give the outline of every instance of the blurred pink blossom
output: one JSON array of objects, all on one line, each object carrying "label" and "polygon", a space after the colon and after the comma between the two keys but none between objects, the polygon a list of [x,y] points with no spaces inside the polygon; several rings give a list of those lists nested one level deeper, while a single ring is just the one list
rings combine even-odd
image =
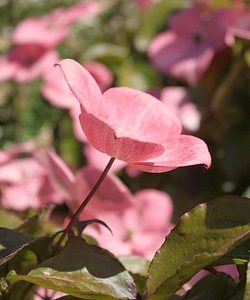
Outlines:
[{"label": "blurred pink blossom", "polygon": [[200,126],[201,114],[194,103],[190,101],[190,97],[187,89],[182,87],[166,87],[159,91],[153,91],[153,95],[157,96],[168,108],[170,110],[177,115],[180,119],[184,130],[188,132],[194,132],[198,130]]},{"label": "blurred pink blossom", "polygon": [[18,24],[13,33],[12,38],[12,42],[15,44],[34,44],[43,46],[48,49],[56,46],[69,34],[69,26],[81,18],[88,18],[97,15],[101,10],[101,6],[97,2],[93,1],[82,1],[68,8],[59,7],[44,15],[38,18],[29,18],[25,19]]},{"label": "blurred pink blossom", "polygon": [[[101,170],[103,170],[107,164],[110,158],[108,155],[97,150],[90,144],[89,143],[84,146],[84,152],[85,156],[87,159],[88,165],[92,166]],[[119,160],[115,160],[111,168],[111,171],[115,173],[116,173],[122,169],[127,165],[125,162]]]},{"label": "blurred pink blossom", "polygon": [[44,71],[58,61],[58,56],[56,51],[54,48],[64,39],[65,39],[69,32],[70,25],[82,17],[86,18],[94,16],[101,11],[101,7],[96,1],[83,1],[66,9],[64,8],[57,8],[39,18],[27,18],[20,22],[13,31],[12,38],[13,48],[7,53],[1,56],[0,57],[0,67],[1,71],[0,76],[0,81],[8,80],[11,79],[17,82],[30,82],[42,76]]},{"label": "blurred pink blossom", "polygon": [[161,0],[136,0],[136,3],[140,9],[145,10],[147,9],[153,4],[160,1]]},{"label": "blurred pink blossom", "polygon": [[36,292],[36,293],[33,298],[33,300],[50,299],[59,299],[59,297],[62,297],[67,295],[63,293],[58,291],[51,290],[41,287],[39,287]]},{"label": "blurred pink blossom", "polygon": [[117,158],[128,163],[136,169],[149,172],[166,172],[181,166],[185,166],[197,164],[203,164],[209,167],[211,163],[211,157],[205,143],[200,139],[196,137],[187,135],[181,135],[182,127],[180,121],[166,106],[151,95],[129,88],[124,87],[116,88],[111,88],[102,94],[100,89],[94,79],[85,68],[73,60],[69,59],[65,59],[58,63],[64,74],[66,80],[73,93],[81,104],[80,122],[83,130],[90,143],[101,152]]},{"label": "blurred pink blossom", "polygon": [[235,41],[236,38],[247,39],[245,40],[250,40],[250,9],[249,5],[242,3],[244,2],[238,1],[234,1],[236,2],[233,8],[235,8],[233,10],[234,22],[232,22],[231,26],[228,27],[225,39],[226,43],[230,47],[234,45]]},{"label": "blurred pink blossom", "polygon": [[203,6],[197,5],[198,6],[185,9],[173,15],[169,20],[168,26],[169,30],[163,32],[157,35],[153,40],[148,50],[148,54],[154,66],[160,71],[190,83],[196,83],[208,68],[216,52],[223,50],[226,46],[224,39],[228,27],[231,21],[231,14],[229,10],[225,9],[211,10],[200,8]]},{"label": "blurred pink blossom", "polygon": [[0,55],[0,70],[1,68],[0,77],[0,82],[11,79],[17,82],[31,82],[42,76],[44,70],[55,63],[58,59],[58,53],[54,50],[49,50],[40,45],[32,44],[23,44],[15,46],[8,54]]},{"label": "blurred pink blossom", "polygon": [[[70,209],[74,212],[85,198],[93,187],[97,181],[102,172],[102,170],[89,166],[83,167],[74,173],[56,153],[53,149],[41,149],[36,155],[37,159],[45,166],[50,182],[53,187],[63,198]],[[109,173],[106,177],[97,191],[83,212],[82,217],[96,218],[97,214],[107,211],[113,212],[114,211],[121,211],[130,205],[132,197],[132,195],[128,188],[113,174]]]},{"label": "blurred pink blossom", "polygon": [[50,186],[46,180],[46,171],[34,158],[30,157],[28,158],[17,158],[1,166],[0,167],[0,174],[1,196],[1,205],[6,208],[23,211],[29,208],[33,208],[37,209],[45,204],[50,203],[60,203],[60,199],[55,195]]},{"label": "blurred pink blossom", "polygon": [[171,199],[166,193],[152,189],[147,189],[137,192],[134,196],[134,201],[132,205],[121,212],[110,213],[108,210],[104,212],[98,217],[110,227],[113,233],[113,237],[105,227],[98,225],[98,229],[93,226],[88,226],[85,231],[88,234],[95,238],[101,247],[105,248],[116,255],[129,255],[133,254],[138,255],[150,260],[161,245],[163,243],[166,236],[173,227],[171,220],[173,209],[173,204]]},{"label": "blurred pink blossom", "polygon": [[[3,157],[8,158],[1,161],[0,168],[0,189],[1,193],[0,198],[0,202],[2,206],[8,209],[13,209],[18,211],[22,211],[31,208],[37,209],[48,203],[62,203],[63,199],[52,187],[48,180],[47,171],[44,167],[33,155],[37,148],[32,142],[26,142],[26,143],[15,145],[7,151],[1,151],[1,154],[6,153]],[[21,157],[24,153],[25,157]]]}]

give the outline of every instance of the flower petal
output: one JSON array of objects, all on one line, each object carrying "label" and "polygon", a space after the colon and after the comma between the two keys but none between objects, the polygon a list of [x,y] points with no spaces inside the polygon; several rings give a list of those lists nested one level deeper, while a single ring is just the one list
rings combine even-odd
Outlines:
[{"label": "flower petal", "polygon": [[134,132],[139,136],[141,136],[141,140],[162,143],[170,136],[179,135],[182,129],[180,119],[166,107],[167,106],[160,102],[160,101],[149,94],[131,88],[123,87],[115,87],[117,88],[112,88],[106,91],[103,95],[105,99],[105,103],[106,117],[111,124],[116,124],[129,131]]},{"label": "flower petal", "polygon": [[196,137],[187,135],[179,135],[181,136],[171,139],[167,140],[165,144],[165,150],[163,154],[153,159],[147,161],[141,162],[130,163],[130,165],[139,170],[149,172],[157,173],[166,172],[174,169],[178,167],[193,165],[202,164],[209,168],[211,164],[211,157],[209,152],[207,146],[204,141]]},{"label": "flower petal", "polygon": [[160,155],[164,152],[164,148],[162,145],[148,141],[143,141],[138,134],[108,123],[97,118],[93,115],[82,113],[80,116],[81,125],[87,138],[92,145],[98,150],[109,155],[110,156],[128,162],[142,161],[150,159]]},{"label": "flower petal", "polygon": [[86,69],[81,65],[75,61],[71,59],[64,59],[54,65],[60,67],[69,86],[71,90],[80,103],[82,111],[89,113],[97,113],[102,110],[102,105],[101,101],[104,102],[102,94],[98,85],[94,79]]}]

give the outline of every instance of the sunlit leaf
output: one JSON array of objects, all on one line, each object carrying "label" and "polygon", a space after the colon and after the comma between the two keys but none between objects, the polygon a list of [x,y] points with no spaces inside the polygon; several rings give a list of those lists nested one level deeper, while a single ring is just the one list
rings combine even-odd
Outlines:
[{"label": "sunlit leaf", "polygon": [[12,284],[23,280],[54,290],[60,291],[75,297],[83,299],[135,299],[137,293],[133,279],[116,258],[106,251],[96,246],[87,244],[82,238],[75,236],[71,236],[59,255],[47,260],[38,266],[27,275],[18,275],[13,272],[8,273],[7,280]]},{"label": "sunlit leaf", "polygon": [[201,204],[189,212],[183,215],[179,223],[169,235],[164,243],[155,256],[149,268],[148,276],[147,289],[150,300],[162,299],[169,297],[201,269],[205,267],[224,255],[241,243],[250,238],[250,199],[237,196],[229,196],[227,197],[222,197],[208,203]]}]

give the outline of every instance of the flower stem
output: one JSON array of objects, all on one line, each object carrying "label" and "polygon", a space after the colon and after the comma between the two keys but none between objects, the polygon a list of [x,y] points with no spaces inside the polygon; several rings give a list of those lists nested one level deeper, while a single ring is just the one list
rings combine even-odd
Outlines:
[{"label": "flower stem", "polygon": [[83,201],[72,217],[69,223],[63,232],[52,251],[53,254],[58,250],[65,237],[66,237],[76,223],[78,219],[78,218],[83,210],[89,202],[101,184],[106,176],[112,165],[115,159],[116,158],[112,157],[111,158],[108,163],[103,172],[96,183],[92,189]]}]

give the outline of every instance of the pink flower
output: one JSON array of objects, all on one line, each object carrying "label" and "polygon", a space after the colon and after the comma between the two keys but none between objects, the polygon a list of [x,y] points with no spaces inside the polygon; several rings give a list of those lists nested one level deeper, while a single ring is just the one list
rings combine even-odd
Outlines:
[{"label": "pink flower", "polygon": [[148,9],[151,5],[157,2],[159,2],[159,0],[136,0],[136,3],[140,9],[144,10]]},{"label": "pink flower", "polygon": [[[174,113],[180,118],[183,128],[184,129],[189,132],[193,132],[198,130],[200,126],[201,114],[194,103],[190,101],[189,96],[188,90],[182,87],[164,87],[159,93],[159,99]],[[154,90],[152,94],[155,94]]]},{"label": "pink flower", "polygon": [[230,47],[234,45],[236,37],[237,38],[239,38],[243,39],[250,40],[250,11],[249,6],[240,2],[238,4],[236,1],[233,12],[234,20],[234,22],[228,27],[225,39],[226,43]]},{"label": "pink flower", "polygon": [[[44,167],[32,154],[37,150],[35,146],[32,142],[26,142],[26,143],[15,145],[3,155],[4,151],[1,152],[1,156],[5,159],[1,161],[0,168],[0,186],[1,194],[0,201],[2,206],[6,208],[21,211],[31,208],[37,209],[48,203],[62,203],[62,198],[53,190],[51,185],[48,181],[47,171]],[[25,153],[26,157],[17,157],[24,153]]]},{"label": "pink flower", "polygon": [[58,8],[39,18],[28,18],[19,23],[13,32],[12,36],[13,48],[10,52],[4,55],[0,56],[0,81],[12,79],[18,82],[30,82],[40,77],[47,68],[55,63],[58,59],[57,53],[54,49],[62,40],[66,38],[69,32],[70,25],[81,18],[86,18],[91,17],[97,14],[102,10],[99,4],[93,1],[83,1],[75,5],[74,5],[67,9],[62,8]]},{"label": "pink flower", "polygon": [[148,50],[148,54],[154,66],[163,73],[169,74],[182,80],[192,83],[196,83],[208,68],[216,52],[223,50],[226,46],[224,40],[227,28],[231,20],[231,16],[229,10],[223,9],[211,11],[199,9],[195,7],[192,7],[181,11],[172,16],[169,21],[169,30],[161,33],[154,38]]},{"label": "pink flower", "polygon": [[58,60],[58,56],[56,51],[47,49],[42,46],[33,44],[23,44],[14,47],[9,53],[4,55],[0,56],[0,70],[1,68],[0,77],[0,81],[12,79],[17,82],[30,82],[36,79],[42,75],[44,71],[49,66],[54,64]]},{"label": "pink flower", "polygon": [[31,44],[41,45],[47,48],[52,48],[58,45],[68,34],[70,25],[76,21],[81,18],[86,18],[94,16],[100,12],[101,8],[99,4],[94,1],[83,1],[75,5],[74,5],[67,9],[60,7],[55,9],[39,18],[29,18],[24,20],[18,24],[14,31],[12,36],[12,40],[14,44]]},{"label": "pink flower", "polygon": [[43,184],[43,180],[45,172],[41,165],[36,161],[32,158],[27,158],[19,159],[17,158],[5,164],[0,167],[1,197],[1,203],[5,208],[9,208],[17,210],[24,210],[31,207],[34,208],[40,208],[40,203],[39,192]]},{"label": "pink flower", "polygon": [[171,198],[166,193],[152,189],[147,189],[137,192],[134,196],[134,201],[132,205],[120,212],[113,212],[112,214],[108,211],[103,211],[99,218],[103,220],[111,229],[113,233],[113,237],[108,230],[102,226],[98,226],[98,229],[92,226],[87,227],[86,232],[95,238],[98,242],[100,246],[107,249],[116,255],[127,255],[134,254],[142,256],[147,259],[152,259],[154,254],[164,241],[165,237],[173,227],[173,226],[170,222],[173,210],[173,204]]},{"label": "pink flower", "polygon": [[69,59],[65,59],[58,63],[63,72],[69,86],[81,105],[80,123],[85,134],[90,143],[98,150],[128,163],[136,169],[149,172],[166,172],[181,166],[185,166],[197,164],[205,164],[208,168],[211,163],[211,157],[205,143],[197,137],[185,135],[181,135],[181,125],[180,121],[173,113],[169,111],[165,105],[155,98],[148,94],[129,88],[124,87],[116,88],[111,88],[102,94],[97,84],[91,75],[79,64],[73,60]]},{"label": "pink flower", "polygon": [[63,293],[58,291],[51,290],[41,287],[39,287],[36,292],[36,293],[33,298],[33,300],[50,299],[60,299],[57,297],[61,297],[60,298],[66,295],[66,294]]},{"label": "pink flower", "polygon": [[[43,149],[36,153],[36,158],[45,166],[49,179],[49,181],[53,187],[61,196],[72,211],[75,211],[88,194],[95,184],[102,172],[101,170],[90,166],[84,167],[74,173],[70,169],[56,153],[53,149]],[[110,172],[106,177],[97,191],[83,212],[82,217],[95,218],[100,212],[111,211],[121,211],[131,204],[132,195],[126,186],[114,175]]]},{"label": "pink flower", "polygon": [[[92,166],[101,170],[104,170],[110,158],[108,155],[97,150],[90,144],[89,143],[84,146],[84,153],[87,159],[88,165]],[[124,162],[119,160],[115,160],[111,168],[111,171],[115,173],[119,171],[124,168],[127,164]]]}]

